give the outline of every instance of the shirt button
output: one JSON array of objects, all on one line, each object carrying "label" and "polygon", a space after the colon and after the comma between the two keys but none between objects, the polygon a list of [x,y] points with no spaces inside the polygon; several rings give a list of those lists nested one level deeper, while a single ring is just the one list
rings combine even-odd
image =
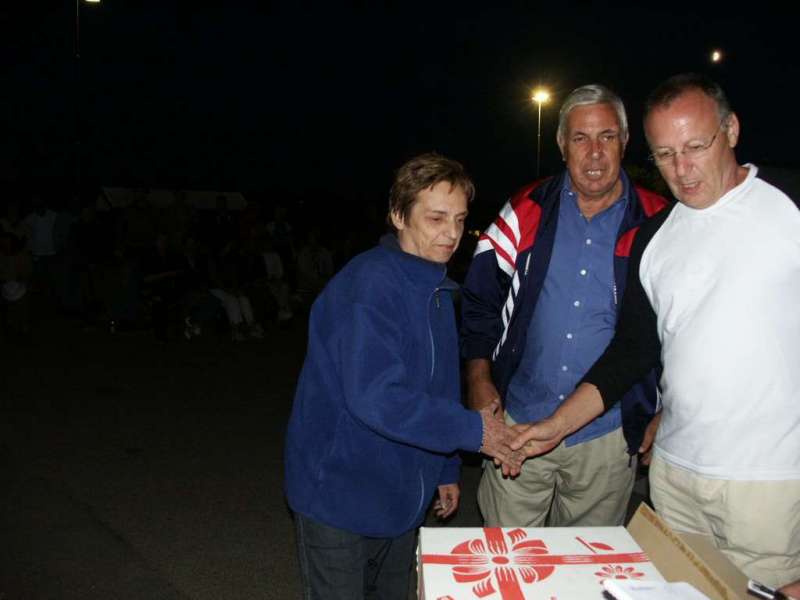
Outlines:
[{"label": "shirt button", "polygon": [[592,242],[591,238],[587,238],[585,243],[587,244],[585,245],[591,245],[592,243]]},{"label": "shirt button", "polygon": [[563,400],[565,399],[565,395],[564,394],[560,394],[558,397],[559,400]]},{"label": "shirt button", "polygon": [[567,371],[568,369],[569,368],[565,365],[562,365],[561,370],[563,371]]},{"label": "shirt button", "polygon": [[572,338],[573,340],[573,334],[571,333],[567,333],[566,336],[566,338],[571,340]]},{"label": "shirt button", "polygon": [[582,276],[586,276],[587,272],[587,270],[585,269],[581,269],[580,271],[580,275]]},{"label": "shirt button", "polygon": [[581,303],[579,302],[581,301],[577,300],[573,302],[573,304],[575,307],[579,307]]}]

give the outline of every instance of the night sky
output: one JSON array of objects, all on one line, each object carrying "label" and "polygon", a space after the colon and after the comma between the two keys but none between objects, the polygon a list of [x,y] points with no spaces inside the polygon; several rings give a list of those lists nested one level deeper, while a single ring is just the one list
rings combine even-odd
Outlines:
[{"label": "night sky", "polygon": [[[800,125],[793,110],[798,67],[796,18],[757,6],[736,14],[725,4],[701,10],[664,2],[662,10],[615,4],[615,12],[600,3],[549,2],[508,5],[398,3],[394,9],[372,3],[165,2],[113,0],[81,5],[79,69],[74,58],[75,3],[30,1],[22,8],[1,8],[5,45],[0,177],[7,183],[71,180],[75,168],[76,102],[80,103],[83,178],[103,185],[237,189],[290,197],[349,198],[354,202],[385,199],[393,169],[415,153],[434,149],[464,162],[477,181],[479,199],[495,207],[512,191],[535,175],[536,109],[529,99],[532,86],[545,83],[555,94],[554,102],[543,109],[542,172],[561,168],[554,138],[558,105],[572,88],[590,82],[605,83],[620,93],[628,106],[632,135],[627,158],[632,164],[645,164],[640,116],[643,99],[654,85],[673,73],[689,70],[709,72],[724,85],[743,125],[739,159],[796,167]],[[726,54],[721,65],[711,65],[708,54],[717,46]]]}]

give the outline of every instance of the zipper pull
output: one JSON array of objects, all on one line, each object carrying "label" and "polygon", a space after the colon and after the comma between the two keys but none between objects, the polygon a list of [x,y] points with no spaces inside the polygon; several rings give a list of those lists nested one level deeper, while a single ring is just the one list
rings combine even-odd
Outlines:
[{"label": "zipper pull", "polygon": [[439,293],[438,289],[435,293],[435,301],[437,309],[440,308],[440,301],[439,297]]}]

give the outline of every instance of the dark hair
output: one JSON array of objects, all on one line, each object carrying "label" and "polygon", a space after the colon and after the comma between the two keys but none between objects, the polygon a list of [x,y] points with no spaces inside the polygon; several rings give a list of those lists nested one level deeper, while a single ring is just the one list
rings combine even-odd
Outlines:
[{"label": "dark hair", "polygon": [[431,188],[441,182],[448,182],[453,187],[459,187],[466,194],[468,202],[472,202],[475,192],[474,185],[463,166],[458,162],[433,152],[416,156],[401,166],[397,171],[390,192],[387,222],[390,227],[394,229],[391,217],[393,213],[399,216],[405,223],[408,219],[419,192]]},{"label": "dark hair", "polygon": [[669,78],[657,86],[649,95],[644,105],[644,121],[654,109],[669,106],[673,101],[686,92],[693,90],[699,91],[715,101],[717,105],[717,109],[720,120],[724,121],[733,112],[726,95],[718,83],[705,75],[694,73],[682,73]]}]

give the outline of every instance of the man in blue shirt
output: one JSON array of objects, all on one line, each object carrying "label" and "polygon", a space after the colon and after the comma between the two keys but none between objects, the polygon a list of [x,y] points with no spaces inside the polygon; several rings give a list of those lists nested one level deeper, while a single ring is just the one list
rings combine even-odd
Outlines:
[{"label": "man in blue shirt", "polygon": [[[634,186],[620,166],[628,138],[627,119],[622,101],[604,86],[586,85],[571,92],[560,109],[557,141],[567,168],[561,175],[529,185],[513,196],[480,239],[464,288],[462,349],[467,365],[470,405],[475,410],[500,400],[508,423],[527,423],[547,417],[565,399],[613,338],[630,245],[640,222],[666,205],[661,197]],[[622,524],[634,480],[636,462],[631,456],[640,447],[642,431],[656,404],[654,378],[632,389],[622,406],[617,405],[572,435],[550,453],[526,463],[518,479],[503,478],[502,471],[486,466],[477,497],[487,526],[597,526]],[[629,427],[623,436],[623,419]]]}]

